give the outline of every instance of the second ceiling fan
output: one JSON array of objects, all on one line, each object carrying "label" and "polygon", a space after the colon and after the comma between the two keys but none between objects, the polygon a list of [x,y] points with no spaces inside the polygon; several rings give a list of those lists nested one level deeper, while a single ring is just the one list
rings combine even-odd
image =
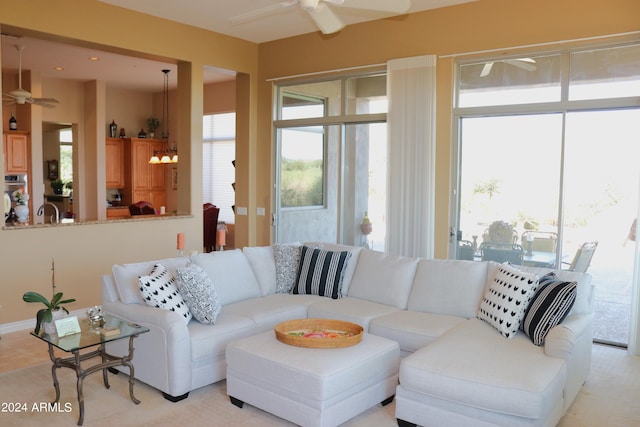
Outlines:
[{"label": "second ceiling fan", "polygon": [[411,5],[410,0],[291,0],[289,1],[282,1],[269,6],[235,16],[229,19],[232,24],[239,24],[247,22],[276,13],[281,10],[299,5],[302,9],[308,13],[323,34],[331,34],[340,31],[345,25],[332,8],[334,6],[394,14],[399,14],[406,13],[409,9]]}]

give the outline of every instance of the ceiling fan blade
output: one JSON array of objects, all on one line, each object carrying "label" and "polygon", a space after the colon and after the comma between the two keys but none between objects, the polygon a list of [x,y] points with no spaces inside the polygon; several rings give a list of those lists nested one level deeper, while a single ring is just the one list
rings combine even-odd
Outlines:
[{"label": "ceiling fan blade", "polygon": [[290,1],[284,1],[268,6],[251,11],[238,15],[229,18],[229,22],[235,25],[244,23],[248,22],[267,16],[274,14],[281,10],[297,4],[299,0],[292,0]]},{"label": "ceiling fan blade", "polygon": [[480,74],[480,77],[485,77],[489,75],[493,66],[494,63],[492,62],[489,62],[485,63],[482,70]]},{"label": "ceiling fan blade", "polygon": [[60,103],[60,101],[58,99],[54,98],[30,98],[34,101],[37,102],[56,103]]},{"label": "ceiling fan blade", "polygon": [[347,8],[362,9],[400,14],[406,13],[411,6],[411,0],[324,0],[328,2],[337,4]]},{"label": "ceiling fan blade", "polygon": [[504,62],[527,71],[534,71],[538,68],[535,64],[535,60],[532,64],[530,61],[526,61],[524,57],[521,61],[521,59],[510,59],[504,60]]},{"label": "ceiling fan blade", "polygon": [[331,34],[339,31],[345,27],[345,25],[335,13],[326,5],[321,3],[314,9],[305,9],[309,14],[323,34]]},{"label": "ceiling fan blade", "polygon": [[38,99],[27,99],[26,102],[31,104],[34,105],[40,106],[46,108],[55,108],[55,105],[47,102],[44,102]]}]

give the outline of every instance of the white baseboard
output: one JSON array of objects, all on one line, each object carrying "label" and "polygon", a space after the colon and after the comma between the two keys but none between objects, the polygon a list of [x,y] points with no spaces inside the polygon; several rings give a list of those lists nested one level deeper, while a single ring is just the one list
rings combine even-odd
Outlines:
[{"label": "white baseboard", "polygon": [[[0,324],[0,335],[27,330],[35,328],[35,314],[33,319],[24,320],[10,323]],[[86,311],[89,307],[85,308],[71,311],[69,315],[72,316],[76,316],[79,318],[86,317]]]}]

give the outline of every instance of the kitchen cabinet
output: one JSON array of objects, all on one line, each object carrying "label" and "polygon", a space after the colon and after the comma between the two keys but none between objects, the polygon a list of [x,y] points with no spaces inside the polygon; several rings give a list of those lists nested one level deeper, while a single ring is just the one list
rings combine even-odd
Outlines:
[{"label": "kitchen cabinet", "polygon": [[29,173],[29,133],[21,131],[13,131],[3,133],[3,143],[4,165],[5,174],[25,173]]},{"label": "kitchen cabinet", "polygon": [[124,206],[120,207],[111,207],[107,208],[107,219],[117,219],[130,218],[130,215],[128,206]]},{"label": "kitchen cabinet", "polygon": [[125,147],[124,140],[119,138],[107,138],[105,147],[106,167],[106,189],[122,189],[125,185],[125,154],[124,156]]},{"label": "kitchen cabinet", "polygon": [[153,207],[159,210],[161,206],[166,206],[167,199],[166,178],[166,170],[165,165],[159,164],[152,165],[148,163],[151,156],[157,151],[162,151],[162,140],[133,138],[124,138],[125,148],[125,184],[122,196],[124,205],[129,205],[141,201],[146,201],[152,204]]}]

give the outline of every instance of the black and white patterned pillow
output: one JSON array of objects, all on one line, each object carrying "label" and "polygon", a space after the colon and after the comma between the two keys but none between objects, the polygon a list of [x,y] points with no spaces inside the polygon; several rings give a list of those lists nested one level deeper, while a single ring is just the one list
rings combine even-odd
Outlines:
[{"label": "black and white patterned pillow", "polygon": [[206,272],[199,266],[195,264],[189,264],[184,267],[178,267],[176,273],[176,284],[194,318],[200,322],[206,324],[215,324],[217,318],[221,309],[221,304],[218,295],[210,278]]},{"label": "black and white patterned pillow", "polygon": [[139,289],[146,304],[152,307],[160,308],[176,312],[188,323],[191,319],[192,315],[187,305],[179,292],[175,282],[175,277],[161,264],[155,264],[148,276],[139,276]]},{"label": "black and white patterned pillow", "polygon": [[517,332],[530,301],[537,290],[538,282],[538,275],[523,272],[506,263],[501,264],[493,281],[485,293],[476,317],[487,322],[494,327],[506,338],[513,338]]},{"label": "black and white patterned pillow", "polygon": [[555,326],[563,321],[571,309],[576,299],[577,293],[577,282],[568,282],[559,280],[556,274],[552,272],[544,276],[540,279],[538,289],[529,305],[524,317],[521,328],[531,339],[535,345],[540,346],[544,344],[548,332]]},{"label": "black and white patterned pillow", "polygon": [[276,267],[276,293],[290,293],[295,283],[300,258],[301,248],[301,244],[275,244],[273,248]]},{"label": "black and white patterned pillow", "polygon": [[344,273],[348,262],[352,254],[348,251],[337,252],[320,249],[313,249],[304,245],[302,248],[296,283],[292,290],[292,294],[308,294],[329,297],[336,300],[342,296],[341,290]]}]

